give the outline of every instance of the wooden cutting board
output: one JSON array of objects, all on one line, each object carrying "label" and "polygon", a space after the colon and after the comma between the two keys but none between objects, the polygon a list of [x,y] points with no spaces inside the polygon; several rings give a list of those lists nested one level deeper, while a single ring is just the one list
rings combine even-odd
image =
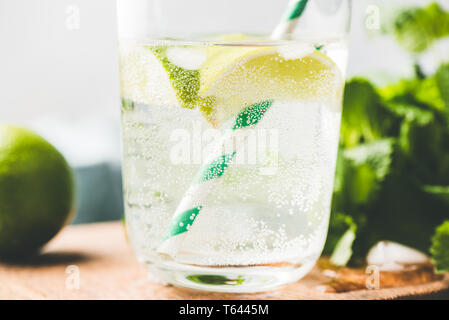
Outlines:
[{"label": "wooden cutting board", "polygon": [[[434,276],[424,272],[418,278],[405,273],[397,277],[387,274],[380,277],[380,290],[366,290],[364,285],[367,275],[363,270],[344,269],[338,270],[326,270],[326,261],[322,260],[315,269],[300,281],[273,291],[256,294],[235,294],[209,293],[166,286],[148,278],[146,271],[137,261],[125,237],[121,223],[115,222],[66,227],[45,249],[41,255],[29,260],[18,263],[0,263],[0,299],[7,299],[387,299],[410,298],[449,298],[449,275]],[[401,287],[385,288],[385,286],[395,286],[399,284]],[[77,273],[79,277],[79,284],[75,279]]]}]

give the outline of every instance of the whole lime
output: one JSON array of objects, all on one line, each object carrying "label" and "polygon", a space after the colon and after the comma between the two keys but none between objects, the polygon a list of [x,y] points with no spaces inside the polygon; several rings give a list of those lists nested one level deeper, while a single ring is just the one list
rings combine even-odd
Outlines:
[{"label": "whole lime", "polygon": [[59,151],[43,138],[29,130],[14,126],[0,125],[0,257],[26,257],[35,253],[59,231],[69,219],[73,206],[73,178],[69,165]]}]

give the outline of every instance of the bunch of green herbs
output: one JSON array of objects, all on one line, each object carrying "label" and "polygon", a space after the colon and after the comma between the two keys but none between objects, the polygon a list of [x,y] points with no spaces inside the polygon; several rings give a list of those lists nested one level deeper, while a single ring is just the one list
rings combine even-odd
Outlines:
[{"label": "bunch of green herbs", "polygon": [[[443,63],[434,74],[425,76],[417,67],[416,77],[378,88],[366,78],[355,78],[346,83],[341,132],[331,217],[327,242],[324,251],[335,265],[358,264],[363,263],[369,249],[380,240],[395,241],[431,254],[437,271],[449,271],[449,222],[444,223],[449,217],[449,63]],[[449,35],[449,12],[445,12],[438,4],[434,3],[424,8],[413,8],[402,11],[396,16],[389,29],[400,45],[414,55],[425,50],[439,39]]]}]

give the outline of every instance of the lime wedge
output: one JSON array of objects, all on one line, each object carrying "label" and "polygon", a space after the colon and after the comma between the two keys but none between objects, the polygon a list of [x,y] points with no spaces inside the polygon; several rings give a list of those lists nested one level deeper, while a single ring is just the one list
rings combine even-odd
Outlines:
[{"label": "lime wedge", "polygon": [[119,52],[121,92],[122,97],[138,103],[173,106],[194,109],[198,100],[197,94],[200,86],[200,74],[197,69],[201,63],[203,53],[199,50],[180,47],[152,46],[129,44],[121,44]]}]

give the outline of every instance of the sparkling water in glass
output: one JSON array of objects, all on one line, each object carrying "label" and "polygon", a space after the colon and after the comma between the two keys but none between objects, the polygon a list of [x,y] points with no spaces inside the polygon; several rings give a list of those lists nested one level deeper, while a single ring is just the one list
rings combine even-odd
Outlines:
[{"label": "sparkling water in glass", "polygon": [[[187,6],[183,1],[119,0],[118,5],[120,42],[119,46],[122,105],[123,171],[126,222],[129,238],[139,260],[148,266],[150,272],[165,281],[176,285],[205,290],[235,292],[257,292],[273,288],[300,279],[313,267],[324,246],[328,224],[338,141],[347,54],[347,36],[350,1],[310,0],[290,34],[280,39],[270,36],[288,3],[279,6],[267,1],[245,1],[245,8],[236,0],[228,1],[224,10],[220,1],[194,0]],[[251,6],[267,16],[282,11],[270,19],[261,20],[251,15]]]}]

